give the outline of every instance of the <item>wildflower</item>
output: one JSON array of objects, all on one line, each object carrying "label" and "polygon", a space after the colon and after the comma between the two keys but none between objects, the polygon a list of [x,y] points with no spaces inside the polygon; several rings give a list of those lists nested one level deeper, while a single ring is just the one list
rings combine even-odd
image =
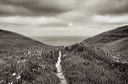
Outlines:
[{"label": "wildflower", "polygon": [[17,63],[20,63],[20,61],[17,61]]},{"label": "wildflower", "polygon": [[1,80],[0,83],[4,82],[4,80]]},{"label": "wildflower", "polygon": [[16,73],[13,73],[12,76],[16,76]]},{"label": "wildflower", "polygon": [[20,74],[19,76],[16,77],[17,80],[21,78]]},{"label": "wildflower", "polygon": [[8,84],[13,84],[13,82],[9,82]]}]

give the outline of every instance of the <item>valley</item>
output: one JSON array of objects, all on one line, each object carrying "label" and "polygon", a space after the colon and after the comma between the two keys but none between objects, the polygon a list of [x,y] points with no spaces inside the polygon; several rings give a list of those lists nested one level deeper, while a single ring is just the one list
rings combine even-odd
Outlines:
[{"label": "valley", "polygon": [[121,26],[123,27],[116,28],[113,30],[108,31],[86,39],[77,43],[66,46],[58,46],[48,45],[45,43],[40,42],[19,34],[13,32],[2,30],[0,30],[0,84],[127,84],[128,82],[128,55],[127,57],[128,51],[128,26]]}]

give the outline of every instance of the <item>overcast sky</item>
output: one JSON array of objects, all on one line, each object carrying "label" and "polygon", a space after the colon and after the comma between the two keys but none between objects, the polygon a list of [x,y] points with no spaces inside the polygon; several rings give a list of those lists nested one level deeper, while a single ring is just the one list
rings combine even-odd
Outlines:
[{"label": "overcast sky", "polygon": [[88,36],[95,35],[102,32],[115,28],[122,25],[126,25],[128,22],[128,0],[0,0],[0,28],[3,29],[12,31],[29,36]]}]

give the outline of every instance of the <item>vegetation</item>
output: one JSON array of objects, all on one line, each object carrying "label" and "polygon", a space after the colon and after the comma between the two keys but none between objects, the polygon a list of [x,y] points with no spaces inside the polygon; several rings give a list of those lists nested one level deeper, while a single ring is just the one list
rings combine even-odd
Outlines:
[{"label": "vegetation", "polygon": [[109,31],[95,36],[91,38],[89,38],[80,43],[75,44],[70,46],[62,47],[64,46],[58,47],[52,46],[41,43],[21,35],[12,32],[1,30],[0,31],[0,84],[57,84],[61,81],[59,79],[56,75],[56,69],[55,64],[57,61],[58,55],[58,51],[61,50],[62,52],[62,61],[61,63],[63,72],[67,80],[68,84],[127,84],[128,82],[128,60],[127,56],[128,48],[127,49],[128,42],[127,44],[128,38],[127,40],[128,34],[128,26],[123,26],[125,27],[120,27],[114,30]]},{"label": "vegetation", "polygon": [[[118,28],[117,29],[106,32],[91,38],[89,38],[82,42],[74,45],[65,47],[63,55],[62,64],[63,71],[67,80],[69,83],[70,84],[127,84],[128,82],[128,77],[127,79],[128,73],[128,66],[126,54],[128,49],[126,46],[127,46],[127,39],[126,39],[128,36],[128,27],[126,26]],[[123,57],[125,54],[125,59],[119,59]],[[124,62],[123,62],[124,60],[126,61]],[[119,56],[120,58],[118,58]]]},{"label": "vegetation", "polygon": [[56,69],[55,64],[57,60],[58,56],[58,52],[59,48],[51,46],[46,45],[21,35],[14,33],[2,30],[0,30],[0,42],[1,40],[0,47],[0,84],[55,84],[59,83],[59,80],[57,76],[56,75]]},{"label": "vegetation", "polygon": [[83,53],[79,52],[79,49],[77,52],[74,48],[75,51],[70,52],[66,51],[66,53],[62,53],[68,56],[63,57],[62,62],[62,67],[64,71],[63,71],[69,83],[70,84],[127,84],[128,80],[127,79],[128,71],[127,73],[128,68],[128,64],[123,64],[119,62],[119,63],[112,60],[109,57],[107,58],[103,51],[98,51],[98,54],[93,50],[85,48],[86,51],[83,51]]}]

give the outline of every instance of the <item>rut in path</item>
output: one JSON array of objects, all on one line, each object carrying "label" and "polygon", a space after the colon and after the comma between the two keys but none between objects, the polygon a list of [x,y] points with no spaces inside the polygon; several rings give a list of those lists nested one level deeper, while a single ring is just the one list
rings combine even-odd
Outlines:
[{"label": "rut in path", "polygon": [[67,84],[67,82],[64,75],[62,71],[61,63],[61,59],[62,55],[60,50],[59,53],[59,55],[58,60],[55,66],[56,66],[57,70],[57,74],[56,74],[60,80],[60,83],[58,84]]}]

